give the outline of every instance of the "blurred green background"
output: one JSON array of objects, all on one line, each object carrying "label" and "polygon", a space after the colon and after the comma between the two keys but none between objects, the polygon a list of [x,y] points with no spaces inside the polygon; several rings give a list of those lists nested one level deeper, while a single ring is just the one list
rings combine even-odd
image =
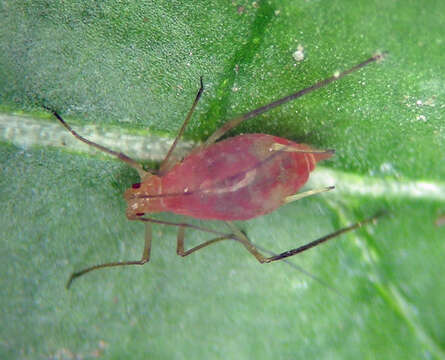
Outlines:
[{"label": "blurred green background", "polygon": [[[87,359],[91,358],[178,359],[445,359],[444,252],[445,227],[434,224],[445,212],[444,40],[445,6],[444,1],[230,1],[19,1],[5,0],[0,5],[0,206],[0,273],[0,358],[5,359]],[[56,122],[40,105],[52,106],[81,131],[94,123],[102,132],[154,137],[153,144],[173,138],[194,98],[202,74],[206,88],[185,138],[202,141],[227,119],[309,85],[385,50],[389,52],[387,59],[305,97],[249,121],[232,132],[265,132],[323,148],[335,148],[338,153],[315,174],[312,186],[337,184],[335,192],[289,204],[270,215],[239,224],[253,242],[275,252],[288,250],[385,209],[391,214],[375,224],[290,259],[292,265],[281,263],[261,265],[237,243],[223,242],[182,259],[175,254],[176,228],[155,226],[151,262],[144,266],[98,271],[78,280],[68,292],[64,286],[71,271],[106,261],[138,259],[143,249],[143,225],[126,220],[122,192],[138,178],[132,170],[114,159],[66,148],[63,141],[44,142],[51,134],[41,130]],[[188,246],[207,240],[207,234],[187,231]],[[142,157],[155,160],[163,152],[155,146]],[[115,139],[116,150],[127,150],[124,135]],[[322,281],[305,275],[294,267],[299,265]],[[167,214],[163,218],[173,221],[181,218]],[[304,60],[294,54],[303,47]],[[28,146],[26,137],[33,137],[34,145]],[[16,132],[24,123],[28,131]]]}]

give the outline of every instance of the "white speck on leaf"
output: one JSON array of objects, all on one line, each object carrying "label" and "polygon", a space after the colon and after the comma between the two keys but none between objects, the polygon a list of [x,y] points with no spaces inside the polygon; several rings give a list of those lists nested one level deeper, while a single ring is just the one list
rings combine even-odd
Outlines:
[{"label": "white speck on leaf", "polygon": [[295,61],[300,62],[303,60],[304,60],[304,48],[300,43],[297,47],[297,49],[292,55]]}]

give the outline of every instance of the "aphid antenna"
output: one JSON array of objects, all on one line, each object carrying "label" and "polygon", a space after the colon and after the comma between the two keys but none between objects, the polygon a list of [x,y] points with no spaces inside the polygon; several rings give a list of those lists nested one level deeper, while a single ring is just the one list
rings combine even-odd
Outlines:
[{"label": "aphid antenna", "polygon": [[200,87],[191,108],[190,109],[182,126],[177,135],[166,156],[162,162],[159,170],[159,174],[165,173],[171,165],[171,156],[173,152],[176,147],[179,140],[182,136],[191,118],[194,111],[203,92],[204,88],[203,82],[203,78],[201,75],[200,80]]},{"label": "aphid antenna", "polygon": [[102,151],[118,158],[129,165],[137,171],[141,178],[141,179],[148,174],[139,163],[129,157],[123,153],[114,151],[101,145],[91,141],[85,138],[80,135],[68,125],[58,113],[53,109],[45,105],[43,107],[52,113],[60,122],[74,137],[90,146],[94,147]]}]

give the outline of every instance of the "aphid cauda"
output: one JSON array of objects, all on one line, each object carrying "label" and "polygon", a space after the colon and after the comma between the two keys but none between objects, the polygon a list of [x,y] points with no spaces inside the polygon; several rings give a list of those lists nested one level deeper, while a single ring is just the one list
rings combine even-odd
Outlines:
[{"label": "aphid cauda", "polygon": [[[116,152],[83,138],[68,125],[57,112],[47,107],[62,124],[69,131],[79,140],[118,158],[136,170],[140,177],[140,183],[135,184],[125,192],[124,196],[128,204],[126,215],[128,219],[141,221],[146,224],[145,246],[141,260],[109,263],[92,266],[71,274],[67,284],[68,289],[74,279],[91,271],[107,267],[134,265],[142,265],[149,261],[152,236],[151,223],[178,226],[177,247],[177,255],[186,256],[202,248],[223,240],[237,240],[262,264],[283,259],[304,251],[339,235],[357,228],[376,219],[377,215],[342,229],[302,246],[271,257],[265,257],[231,221],[236,220],[246,220],[269,213],[284,204],[309,196],[331,190],[333,186],[297,193],[307,180],[316,163],[333,156],[334,150],[316,150],[307,145],[295,143],[289,140],[266,134],[250,134],[240,135],[217,142],[224,134],[244,121],[329,84],[371,63],[383,58],[383,54],[377,54],[349,69],[319,82],[309,87],[230,120],[212,134],[205,143],[199,146],[181,161],[175,162],[171,156],[190,119],[203,91],[202,78],[201,86],[181,128],[176,138],[157,173],[145,171],[139,163],[122,153]],[[200,219],[224,220],[230,228],[229,234],[186,223],[176,223],[149,218],[145,215],[159,212],[170,212]],[[214,234],[216,237],[188,250],[184,249],[185,228],[196,229]]]}]

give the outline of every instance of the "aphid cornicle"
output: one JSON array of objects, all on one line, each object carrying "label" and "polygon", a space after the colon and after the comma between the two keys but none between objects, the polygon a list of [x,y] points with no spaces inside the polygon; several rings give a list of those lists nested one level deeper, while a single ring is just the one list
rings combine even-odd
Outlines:
[{"label": "aphid cornicle", "polygon": [[[204,247],[223,240],[235,240],[241,242],[261,264],[283,259],[306,250],[346,232],[357,228],[376,219],[377,215],[325,236],[300,247],[266,258],[231,221],[236,220],[246,220],[269,213],[284,204],[312,195],[331,190],[333,186],[297,193],[298,189],[304,185],[317,162],[329,158],[335,152],[331,150],[316,150],[307,145],[298,144],[286,139],[266,134],[250,134],[240,135],[217,142],[224,134],[244,121],[329,84],[371,63],[383,58],[383,54],[377,54],[353,67],[297,92],[228,121],[211,135],[204,144],[200,145],[181,161],[177,163],[171,156],[190,119],[203,91],[203,84],[201,78],[201,86],[181,128],[175,140],[157,173],[148,172],[137,162],[124,154],[109,149],[83,138],[68,125],[55,110],[45,106],[76,138],[122,160],[137,171],[141,180],[126,191],[124,196],[128,204],[126,214],[128,219],[141,221],[146,223],[145,246],[141,260],[109,263],[92,266],[71,274],[67,284],[68,288],[74,279],[86,273],[100,268],[130,265],[142,265],[149,261],[152,236],[151,223],[178,226],[177,247],[177,255],[186,256]],[[226,233],[186,223],[176,223],[149,218],[145,215],[159,212],[170,212],[200,219],[223,220],[229,226],[230,232]],[[191,228],[213,233],[216,237],[188,250],[184,249],[185,228]]]}]

